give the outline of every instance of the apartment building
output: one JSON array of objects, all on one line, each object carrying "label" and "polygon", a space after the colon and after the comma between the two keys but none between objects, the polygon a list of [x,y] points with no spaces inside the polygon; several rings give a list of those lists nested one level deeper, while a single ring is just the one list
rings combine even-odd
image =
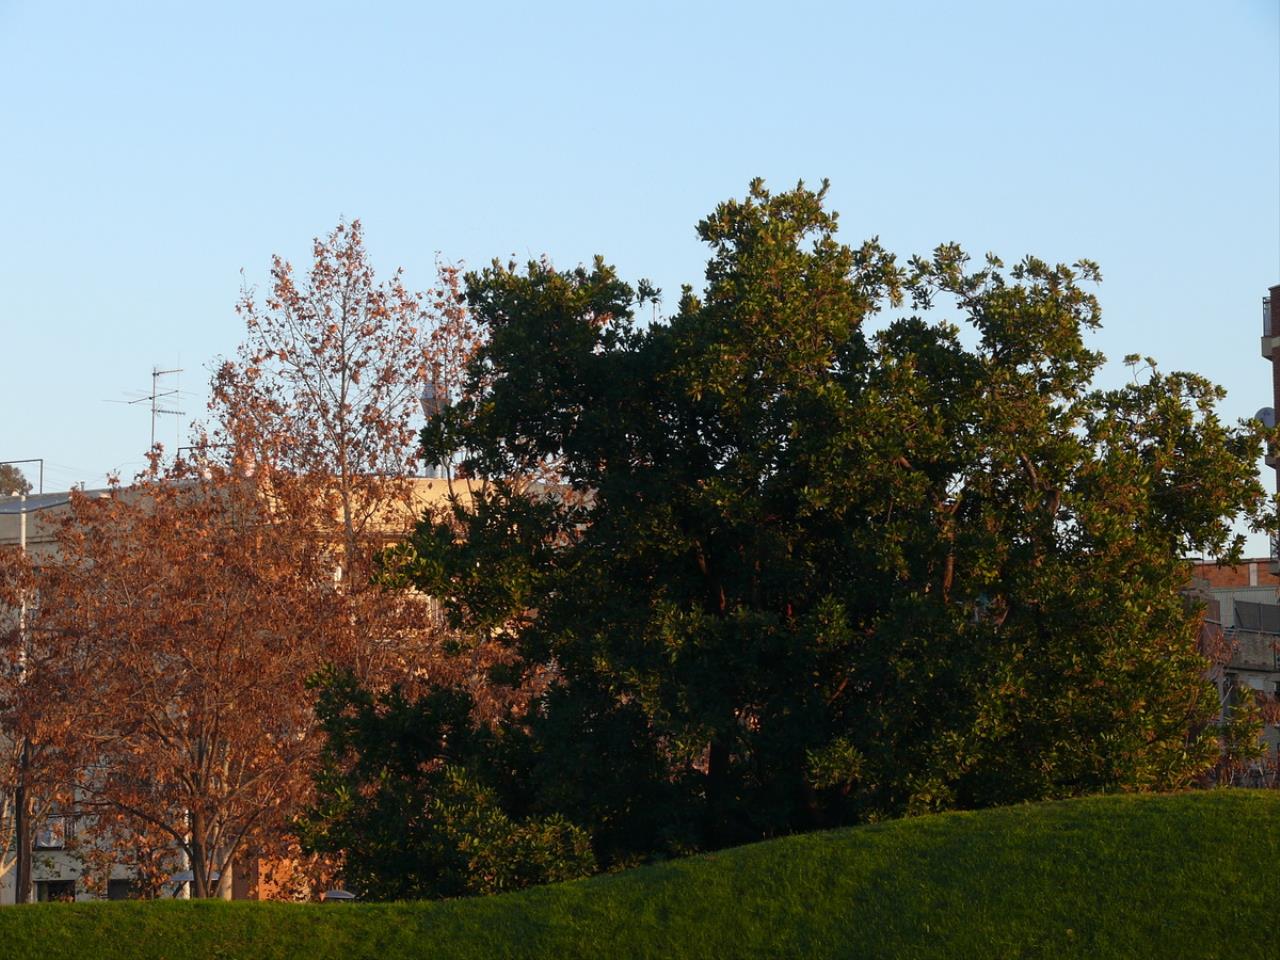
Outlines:
[{"label": "apartment building", "polygon": [[[1195,564],[1191,593],[1206,604],[1206,626],[1208,642],[1219,645],[1230,658],[1212,674],[1224,711],[1246,690],[1262,695],[1264,702],[1280,699],[1280,565],[1271,558],[1251,558],[1235,566],[1220,566],[1209,561]],[[1270,764],[1280,763],[1280,725],[1269,723],[1263,729]]]}]

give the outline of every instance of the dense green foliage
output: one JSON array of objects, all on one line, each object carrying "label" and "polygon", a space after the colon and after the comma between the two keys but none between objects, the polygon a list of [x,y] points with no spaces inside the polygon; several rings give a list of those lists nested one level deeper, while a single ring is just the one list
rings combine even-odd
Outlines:
[{"label": "dense green foliage", "polygon": [[0,463],[0,496],[6,496],[18,494],[29,494],[32,489],[31,484],[19,468],[9,463]]},{"label": "dense green foliage", "polygon": [[1195,642],[1198,613],[1183,597],[1189,553],[1231,554],[1236,519],[1263,526],[1267,498],[1255,475],[1261,428],[1224,426],[1213,412],[1222,391],[1194,374],[1164,374],[1133,357],[1133,383],[1110,391],[1092,386],[1102,358],[1084,340],[1099,321],[1095,265],[1054,266],[1030,257],[1007,269],[993,256],[976,269],[954,245],[902,267],[874,241],[853,249],[840,243],[822,195],[802,188],[774,196],[756,182],[745,200],[723,203],[697,229],[712,251],[701,297],[686,288],[674,316],[641,326],[633,313],[655,291],[627,286],[604,261],[562,273],[545,262],[491,267],[467,278],[468,307],[486,334],[462,395],[424,434],[429,459],[491,481],[424,522],[403,556],[415,585],[443,600],[456,626],[477,636],[510,638],[529,671],[552,671],[554,680],[535,708],[503,725],[489,759],[472,768],[519,815],[561,815],[588,830],[603,864],[911,813],[1121,790],[1169,789],[1201,777],[1217,755],[1216,700]]},{"label": "dense green foliage", "polygon": [[794,837],[506,896],[435,903],[304,905],[206,902],[46,904],[0,910],[0,950],[8,960],[175,960],[179,957],[268,960],[539,957],[760,958],[1053,958],[1152,958],[1270,958],[1276,954],[1272,917],[1280,889],[1274,866],[1280,856],[1280,794],[1223,790],[1163,797],[1110,797],[935,816]]},{"label": "dense green foliage", "polygon": [[349,673],[331,672],[321,682],[316,712],[326,736],[322,767],[316,777],[321,803],[296,823],[302,842],[315,852],[344,853],[345,881],[369,899],[413,899],[495,893],[588,875],[596,869],[588,835],[558,816],[514,822],[502,809],[492,791],[470,777],[463,764],[482,750],[487,731],[472,725],[470,698],[455,689],[439,689],[411,702],[397,689],[375,697],[359,687]]}]

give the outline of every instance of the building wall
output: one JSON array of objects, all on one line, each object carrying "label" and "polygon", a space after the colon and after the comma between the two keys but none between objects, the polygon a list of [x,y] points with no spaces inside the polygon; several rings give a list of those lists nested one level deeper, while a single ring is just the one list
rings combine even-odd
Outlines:
[{"label": "building wall", "polygon": [[1242,561],[1238,566],[1220,566],[1212,562],[1200,562],[1195,565],[1195,576],[1205,581],[1208,587],[1215,590],[1220,589],[1260,587],[1270,588],[1273,598],[1280,595],[1280,576],[1271,571],[1270,558],[1253,558]]}]

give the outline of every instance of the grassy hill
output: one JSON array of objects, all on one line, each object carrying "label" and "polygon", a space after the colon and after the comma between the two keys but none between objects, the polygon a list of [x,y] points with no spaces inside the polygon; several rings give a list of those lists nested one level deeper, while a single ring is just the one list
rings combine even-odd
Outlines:
[{"label": "grassy hill", "polygon": [[1273,958],[1280,955],[1274,921],[1280,906],[1280,792],[1216,791],[1152,797],[1109,797],[935,816],[789,838],[503,897],[435,903],[303,905],[205,902],[50,904],[0,909],[0,958],[118,958],[322,958],[605,957],[975,958]]}]

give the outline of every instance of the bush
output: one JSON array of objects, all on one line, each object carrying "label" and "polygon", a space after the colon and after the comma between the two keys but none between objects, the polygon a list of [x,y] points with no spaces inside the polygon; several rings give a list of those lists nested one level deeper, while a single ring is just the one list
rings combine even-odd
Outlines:
[{"label": "bush", "polygon": [[366,900],[426,899],[501,892],[591,874],[597,867],[587,832],[560,817],[516,819],[505,810],[498,795],[465,766],[468,758],[476,757],[491,737],[486,729],[472,724],[472,700],[461,691],[441,689],[410,699],[397,689],[376,695],[365,689],[348,673],[331,672],[318,678],[317,712],[327,737],[317,781],[318,802],[296,824],[307,852],[335,854],[344,858],[346,883]]}]

